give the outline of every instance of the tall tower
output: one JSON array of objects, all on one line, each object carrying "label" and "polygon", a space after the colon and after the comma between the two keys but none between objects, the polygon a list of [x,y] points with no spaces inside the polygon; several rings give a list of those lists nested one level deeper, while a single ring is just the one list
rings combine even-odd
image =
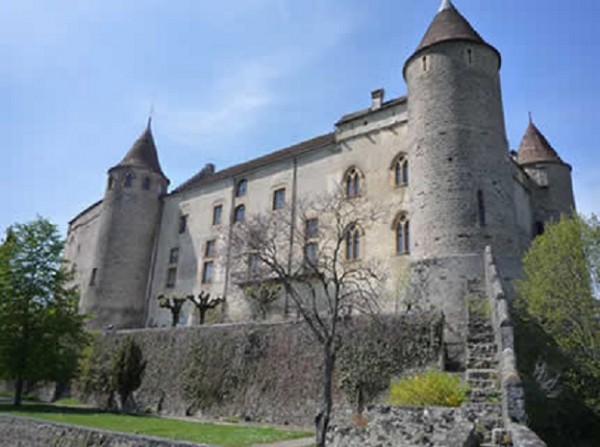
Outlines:
[{"label": "tall tower", "polygon": [[438,12],[418,47],[405,63],[404,74],[408,89],[408,130],[412,196],[411,225],[413,236],[411,252],[416,264],[428,267],[428,294],[444,311],[453,336],[460,338],[465,331],[465,298],[477,290],[477,281],[483,277],[482,253],[487,245],[493,245],[496,257],[518,262],[517,227],[514,208],[512,176],[504,121],[499,72],[501,61],[500,53],[480,36],[449,0],[444,0]]},{"label": "tall tower", "polygon": [[534,215],[533,232],[534,236],[543,232],[544,224],[549,221],[555,221],[559,219],[561,214],[571,215],[575,210],[575,205],[571,174],[571,166],[565,163],[531,119],[521,142],[517,156],[517,161],[537,184],[539,188],[534,193]]},{"label": "tall tower", "polygon": [[149,120],[147,127],[119,164],[109,169],[107,187],[102,206],[102,210],[96,251],[94,255],[94,269],[82,303],[82,312],[91,313],[90,328],[101,329],[111,325],[115,328],[128,328],[143,327],[146,304],[146,293],[152,253],[158,227],[162,205],[162,195],[166,192],[169,181],[161,170]]}]

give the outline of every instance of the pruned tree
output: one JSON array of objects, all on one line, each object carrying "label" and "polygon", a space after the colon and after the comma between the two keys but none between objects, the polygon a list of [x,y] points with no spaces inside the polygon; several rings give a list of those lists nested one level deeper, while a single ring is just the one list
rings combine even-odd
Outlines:
[{"label": "pruned tree", "polygon": [[196,296],[192,295],[187,296],[187,300],[189,300],[195,307],[198,311],[199,315],[199,324],[203,325],[205,322],[206,315],[209,310],[214,309],[223,302],[223,297],[211,297],[211,294],[203,291]]},{"label": "pruned tree", "polygon": [[161,295],[158,298],[160,308],[168,309],[170,311],[172,319],[171,324],[172,327],[176,327],[180,317],[182,308],[185,302],[186,302],[186,298],[168,297]]},{"label": "pruned tree", "polygon": [[365,233],[383,214],[374,206],[360,197],[347,198],[344,189],[339,189],[332,193],[325,194],[310,201],[298,201],[294,207],[290,206],[268,213],[253,216],[235,224],[231,232],[230,242],[233,278],[237,279],[242,287],[247,284],[265,282],[279,285],[297,312],[305,322],[322,347],[323,357],[323,372],[321,388],[321,404],[315,420],[317,432],[317,447],[323,447],[332,412],[332,382],[336,356],[342,345],[340,326],[344,324],[356,313],[375,313],[382,283],[386,277],[376,260],[366,260],[362,252]]}]

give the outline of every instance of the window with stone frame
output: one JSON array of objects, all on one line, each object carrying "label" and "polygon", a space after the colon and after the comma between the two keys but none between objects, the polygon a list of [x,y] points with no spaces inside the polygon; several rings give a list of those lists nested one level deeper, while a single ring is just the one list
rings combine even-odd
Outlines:
[{"label": "window with stone frame", "polygon": [[186,233],[184,232],[188,229],[187,228],[188,215],[181,215],[179,218],[179,223],[178,230],[179,234]]},{"label": "window with stone frame", "polygon": [[223,206],[219,204],[220,205],[215,205],[213,209],[213,215],[212,224],[215,225],[220,225],[222,221],[222,216]]},{"label": "window with stone frame", "polygon": [[169,253],[169,263],[172,264],[176,264],[178,263],[179,249],[178,247],[174,247],[176,248],[172,248]]},{"label": "window with stone frame", "polygon": [[142,185],[144,190],[149,190],[151,186],[151,179],[149,177],[145,177],[143,181],[143,185]]},{"label": "window with stone frame", "polygon": [[169,267],[167,271],[166,288],[170,288],[171,289],[175,287],[176,283],[177,272],[177,268],[175,267]]},{"label": "window with stone frame", "polygon": [[274,210],[278,210],[284,208],[286,204],[286,192],[285,188],[279,188],[274,191],[273,194],[272,209]]},{"label": "window with stone frame", "polygon": [[246,195],[247,191],[247,183],[248,185],[247,179],[242,179],[237,182],[235,193],[235,197],[242,197]]},{"label": "window with stone frame", "polygon": [[124,186],[126,188],[131,188],[133,184],[133,181],[134,177],[132,173],[128,173],[125,175]]},{"label": "window with stone frame", "polygon": [[395,232],[396,244],[396,254],[410,254],[410,223],[405,213],[401,213],[396,219],[394,227]]},{"label": "window with stone frame", "polygon": [[245,218],[245,205],[240,205],[236,207],[234,211],[234,215],[233,219],[234,223],[243,222],[244,222]]},{"label": "window with stone frame", "polygon": [[408,160],[406,154],[401,153],[395,158],[393,163],[392,168],[394,175],[394,182],[395,186],[404,186],[408,185],[409,181],[409,169]]},{"label": "window with stone frame", "polygon": [[351,261],[360,259],[361,253],[361,233],[359,228],[355,226],[352,226],[347,229],[345,237],[346,253],[346,260]]},{"label": "window with stone frame", "polygon": [[202,277],[202,283],[204,284],[208,284],[213,282],[214,270],[214,262],[212,261],[206,261],[203,266]]},{"label": "window with stone frame", "polygon": [[206,258],[214,258],[216,255],[216,240],[209,240],[207,241],[206,242],[205,249],[205,253],[204,254]]},{"label": "window with stone frame", "polygon": [[361,196],[361,189],[362,187],[361,182],[363,177],[356,167],[351,167],[346,173],[344,177],[345,192],[347,198],[353,198]]}]

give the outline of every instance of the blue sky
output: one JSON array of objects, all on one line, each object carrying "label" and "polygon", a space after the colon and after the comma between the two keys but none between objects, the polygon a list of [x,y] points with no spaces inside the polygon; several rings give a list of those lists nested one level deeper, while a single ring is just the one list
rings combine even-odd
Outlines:
[{"label": "blue sky", "polygon": [[[29,220],[39,214],[49,218],[66,230],[66,221],[103,195],[106,169],[118,163],[145,125],[150,109],[154,108],[153,127],[162,166],[175,186],[212,161],[219,169],[332,130],[334,122],[343,114],[366,107],[372,90],[384,86],[387,99],[407,93],[402,76],[402,64],[415,48],[440,5],[438,0],[17,0],[2,0],[0,7],[0,129],[2,158],[0,232],[12,223]],[[481,34],[503,54],[502,81],[508,137],[512,149],[517,147],[527,124],[527,112],[531,110],[537,124],[573,170],[577,205],[583,213],[600,212],[600,157],[596,141],[598,105],[600,101],[599,48],[600,3],[589,0],[504,0],[500,1],[456,0],[455,4]]]}]

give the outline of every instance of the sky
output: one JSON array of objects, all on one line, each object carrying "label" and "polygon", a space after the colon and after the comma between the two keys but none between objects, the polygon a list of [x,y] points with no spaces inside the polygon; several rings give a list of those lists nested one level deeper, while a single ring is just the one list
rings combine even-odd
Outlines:
[{"label": "sky", "polygon": [[[370,91],[384,87],[387,99],[407,94],[401,67],[417,46],[439,7],[440,0],[4,0],[0,1],[0,152],[3,168],[0,177],[0,233],[11,223],[29,221],[40,215],[50,219],[65,233],[69,219],[103,196],[107,170],[118,163],[144,128],[150,113],[162,167],[174,188],[211,162],[221,169],[333,130],[334,123],[344,114],[370,106]],[[563,159],[572,165],[576,200],[580,213],[600,213],[600,157],[596,142],[600,96],[600,3],[590,0],[454,0],[455,4],[481,35],[504,55],[501,75],[509,148],[516,149],[528,123],[528,111]]]}]

